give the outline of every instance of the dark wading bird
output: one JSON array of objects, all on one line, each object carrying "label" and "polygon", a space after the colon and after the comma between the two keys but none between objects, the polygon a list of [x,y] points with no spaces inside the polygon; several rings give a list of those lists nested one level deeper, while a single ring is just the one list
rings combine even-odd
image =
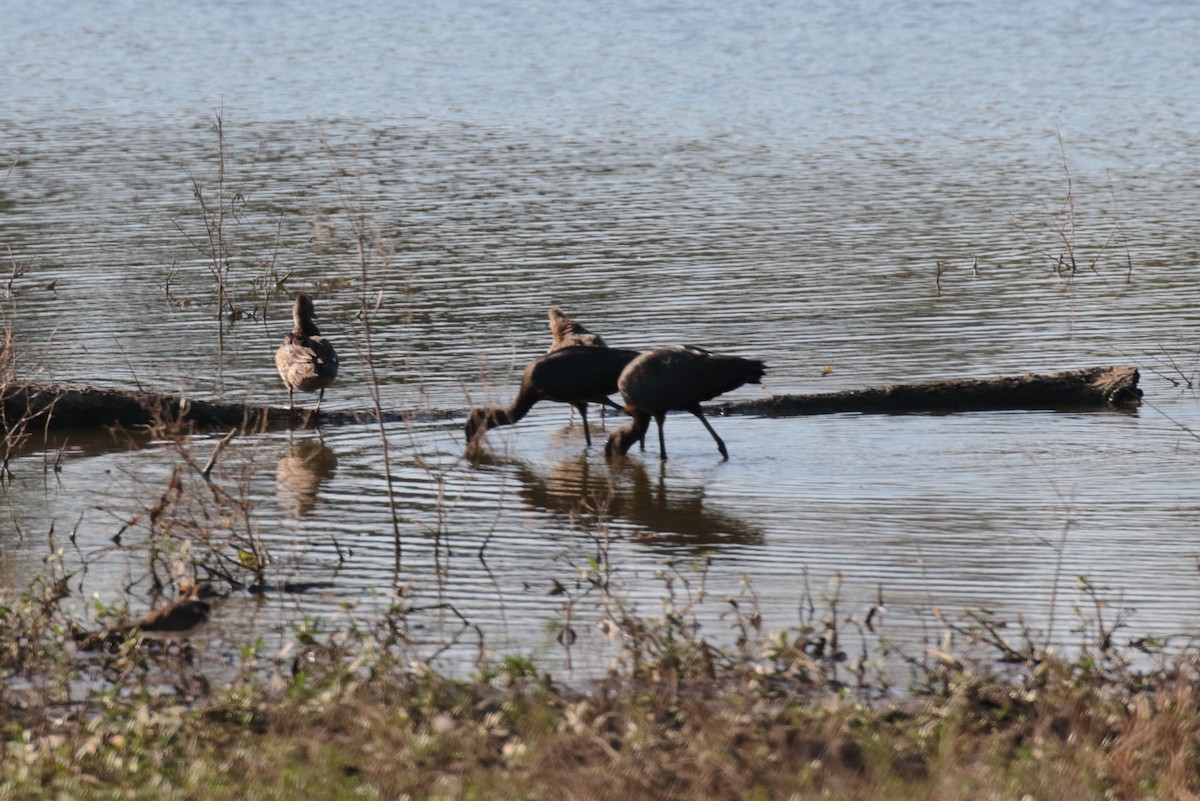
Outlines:
[{"label": "dark wading bird", "polygon": [[212,609],[210,599],[217,594],[208,582],[200,582],[185,588],[178,600],[157,609],[129,625],[126,630],[135,630],[141,633],[143,638],[165,640],[184,640],[194,634],[208,622]]},{"label": "dark wading bird", "polygon": [[637,351],[586,346],[571,346],[542,355],[530,362],[525,369],[516,399],[509,408],[478,408],[471,410],[464,427],[467,445],[475,445],[487,429],[514,424],[523,418],[536,403],[542,400],[567,403],[578,409],[583,420],[586,442],[590,447],[591,441],[586,412],[588,403],[606,404],[620,408],[607,397],[616,390],[618,378],[627,365],[640,355]]},{"label": "dark wading bird", "polygon": [[292,393],[296,390],[308,392],[319,391],[318,401],[313,413],[317,412],[323,399],[324,390],[335,380],[338,370],[338,357],[332,344],[322,336],[314,321],[315,313],[312,298],[303,292],[296,297],[293,313],[294,326],[276,352],[275,361],[280,375],[288,390],[289,409],[294,409]]},{"label": "dark wading bird", "polygon": [[116,647],[136,632],[146,639],[181,642],[187,640],[207,624],[212,611],[211,599],[220,595],[209,582],[188,583],[182,586],[179,599],[163,606],[130,623],[96,632],[82,634],[79,638],[85,650]]},{"label": "dark wading bird", "polygon": [[667,458],[663,433],[663,422],[667,411],[686,411],[698,417],[715,440],[723,459],[729,459],[726,446],[704,416],[700,404],[748,383],[759,383],[765,372],[764,362],[737,357],[717,355],[698,347],[678,345],[660,348],[643,354],[629,364],[618,379],[618,386],[626,404],[625,409],[634,417],[631,422],[612,433],[606,441],[605,452],[609,456],[626,453],[635,442],[644,440],[651,418],[657,421],[661,459]]}]

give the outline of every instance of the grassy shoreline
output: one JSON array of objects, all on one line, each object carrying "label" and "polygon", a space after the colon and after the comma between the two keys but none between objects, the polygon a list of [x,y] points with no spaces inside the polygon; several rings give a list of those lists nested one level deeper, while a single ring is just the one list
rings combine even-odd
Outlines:
[{"label": "grassy shoreline", "polygon": [[0,798],[248,798],[531,799],[759,799],[792,798],[999,799],[1190,798],[1200,791],[1200,704],[1195,693],[1200,651],[1135,643],[1120,650],[1109,633],[1068,658],[993,640],[998,626],[976,621],[960,654],[930,649],[914,659],[883,650],[880,659],[904,659],[917,680],[899,693],[850,662],[836,646],[836,624],[763,633],[753,609],[742,607],[738,642],[721,646],[700,635],[689,610],[665,608],[661,618],[632,617],[615,604],[609,622],[623,651],[607,675],[585,684],[563,685],[528,659],[511,657],[470,678],[449,678],[417,659],[391,623],[308,636],[272,655],[259,643],[242,643],[231,678],[215,681],[204,645],[165,648],[134,633],[110,651],[79,651],[61,585],[39,580],[23,595],[0,604],[0,719],[5,733],[0,770]]}]

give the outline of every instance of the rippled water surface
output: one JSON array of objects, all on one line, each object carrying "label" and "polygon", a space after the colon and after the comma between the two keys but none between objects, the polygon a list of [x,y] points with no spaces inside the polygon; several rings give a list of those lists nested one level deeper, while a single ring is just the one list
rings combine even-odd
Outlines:
[{"label": "rippled water surface", "polygon": [[[86,590],[108,598],[145,577],[148,517],[180,463],[189,498],[168,515],[176,548],[202,530],[225,531],[224,552],[261,541],[276,581],[304,582],[307,592],[234,597],[220,607],[226,630],[279,631],[307,614],[337,620],[383,608],[400,584],[423,604],[428,641],[540,654],[587,669],[605,652],[588,645],[598,592],[585,579],[600,556],[618,593],[647,612],[658,606],[666,562],[717,600],[749,582],[774,628],[796,623],[799,609],[841,575],[841,610],[861,616],[882,592],[894,638],[921,642],[930,611],[988,607],[1068,639],[1078,576],[1087,576],[1139,634],[1190,632],[1200,602],[1198,345],[1197,224],[1200,217],[1198,11],[1187,3],[722,4],[597,7],[545,4],[343,4],[335,15],[315,6],[216,4],[151,11],[130,2],[100,9],[70,2],[5,8],[0,35],[0,236],[4,322],[15,332],[18,378],[284,403],[271,355],[289,325],[290,295],[309,290],[343,363],[326,408],[369,410],[375,385],[384,409],[434,412],[385,427],[349,425],[239,437],[222,453],[215,475],[236,503],[220,505],[195,477],[223,433],[177,445],[132,434],[77,431],[15,452],[0,525],[2,582],[19,587],[41,567],[51,529]],[[1119,364],[1138,365],[1147,402],[1134,413],[1032,412],[714,420],[733,457],[725,463],[696,419],[670,417],[666,463],[651,448],[610,466],[563,405],[539,405],[518,427],[491,432],[482,458],[464,458],[461,425],[467,407],[511,400],[524,364],[549,346],[546,309],[555,304],[620,348],[688,342],[767,361],[768,380],[731,398]],[[232,314],[218,324],[212,242],[227,255]],[[566,656],[552,626],[568,614],[584,638]],[[719,631],[719,600],[705,617]]]}]

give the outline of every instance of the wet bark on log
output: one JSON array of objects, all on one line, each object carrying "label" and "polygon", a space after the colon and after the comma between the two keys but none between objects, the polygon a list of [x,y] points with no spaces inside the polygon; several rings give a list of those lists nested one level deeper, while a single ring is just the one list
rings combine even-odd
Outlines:
[{"label": "wet bark on log", "polygon": [[[769,417],[849,412],[885,413],[1025,409],[1057,409],[1135,406],[1142,396],[1135,367],[1117,366],[1038,375],[945,381],[812,395],[784,395],[762,400],[724,403],[710,408],[718,414],[757,414]],[[310,415],[308,408],[289,409],[258,404],[208,402],[155,393],[43,385],[14,382],[0,386],[0,402],[5,430],[22,423],[30,429],[116,426],[131,427],[177,422],[200,426],[260,430],[323,424],[328,425],[374,422],[374,412],[334,411]],[[462,415],[455,411],[384,412],[384,422],[418,419],[452,419]]]},{"label": "wet bark on log", "polygon": [[[0,422],[6,430],[21,425],[30,430],[116,426],[132,428],[163,424],[188,424],[203,428],[237,428],[248,431],[307,426],[375,422],[374,412],[334,411],[311,414],[308,407],[285,408],[249,403],[200,401],[158,393],[70,387],[13,382],[0,386]],[[455,417],[454,413],[401,412],[383,414],[385,423],[411,419]]]},{"label": "wet bark on log", "polygon": [[946,412],[1026,409],[1051,410],[1136,407],[1142,396],[1137,368],[1129,366],[1112,366],[1045,374],[1032,374],[985,379],[949,380],[811,395],[784,395],[766,399],[724,403],[711,408],[719,414],[754,414],[768,416],[796,416],[846,412],[877,413]]},{"label": "wet bark on log", "polygon": [[286,425],[303,417],[299,411],[295,417],[286,409],[276,409],[263,405],[205,402],[150,392],[139,392],[92,388],[78,388],[13,382],[0,386],[0,399],[6,428],[22,421],[30,428],[68,428],[114,426],[135,427],[170,421],[189,422],[200,426],[260,428]]}]

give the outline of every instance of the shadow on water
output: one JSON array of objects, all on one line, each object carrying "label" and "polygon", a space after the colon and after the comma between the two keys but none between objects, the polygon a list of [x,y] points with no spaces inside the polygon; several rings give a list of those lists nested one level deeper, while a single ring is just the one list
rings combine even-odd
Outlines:
[{"label": "shadow on water", "polygon": [[286,513],[294,513],[297,518],[304,518],[316,508],[319,489],[323,483],[334,477],[338,463],[337,455],[319,437],[307,437],[288,442],[285,454],[279,461],[276,471],[276,492],[280,507]]},{"label": "shadow on water", "polygon": [[86,427],[88,428],[44,429],[35,429],[14,441],[8,453],[9,457],[13,459],[39,454],[60,454],[63,459],[97,456],[141,449],[151,444],[154,436],[146,429],[125,429],[114,427]]},{"label": "shadow on water", "polygon": [[543,473],[524,461],[483,450],[473,455],[473,464],[479,468],[505,470],[520,481],[517,495],[526,506],[536,511],[563,515],[585,527],[594,529],[609,523],[626,523],[641,530],[634,535],[638,541],[646,544],[706,550],[732,545],[760,545],[765,542],[762,529],[707,505],[704,486],[668,486],[664,464],[649,468],[639,459],[622,459],[607,467],[598,466],[583,452],[559,461]]}]

